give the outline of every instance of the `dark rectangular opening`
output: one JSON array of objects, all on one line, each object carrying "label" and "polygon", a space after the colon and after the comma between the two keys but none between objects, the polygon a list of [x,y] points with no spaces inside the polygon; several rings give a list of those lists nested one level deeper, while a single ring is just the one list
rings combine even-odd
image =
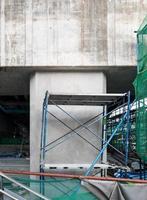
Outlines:
[{"label": "dark rectangular opening", "polygon": [[24,158],[29,157],[29,96],[27,95],[22,95],[8,96],[4,95],[6,96],[0,96],[0,158]]}]

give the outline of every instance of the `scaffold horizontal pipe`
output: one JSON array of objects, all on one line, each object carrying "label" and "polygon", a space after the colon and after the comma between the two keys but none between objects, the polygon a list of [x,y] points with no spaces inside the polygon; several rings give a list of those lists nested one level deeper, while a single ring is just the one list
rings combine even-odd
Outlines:
[{"label": "scaffold horizontal pipe", "polygon": [[147,180],[133,179],[118,178],[106,177],[89,176],[74,175],[70,174],[65,174],[49,173],[42,173],[36,172],[24,171],[2,170],[0,172],[5,173],[3,174],[19,175],[24,175],[41,176],[49,177],[60,178],[67,178],[78,179],[82,180],[85,179],[90,180],[107,181],[125,182],[135,183],[146,184],[147,184]]}]

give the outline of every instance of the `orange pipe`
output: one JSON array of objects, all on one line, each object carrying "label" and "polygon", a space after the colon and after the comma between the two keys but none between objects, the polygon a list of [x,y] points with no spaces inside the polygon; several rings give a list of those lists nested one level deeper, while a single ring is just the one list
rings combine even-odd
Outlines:
[{"label": "orange pipe", "polygon": [[74,175],[70,174],[61,174],[45,173],[34,172],[26,171],[21,171],[5,170],[0,170],[0,172],[7,174],[20,175],[25,175],[42,176],[50,177],[63,178],[68,178],[77,179],[84,180],[82,179],[93,180],[109,181],[122,182],[127,182],[136,183],[147,184],[147,180],[131,179],[119,178],[105,177],[89,176]]}]

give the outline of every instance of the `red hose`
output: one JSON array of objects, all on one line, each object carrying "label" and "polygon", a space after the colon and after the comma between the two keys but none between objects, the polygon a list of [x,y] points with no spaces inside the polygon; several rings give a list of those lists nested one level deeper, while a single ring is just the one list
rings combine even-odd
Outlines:
[{"label": "red hose", "polygon": [[21,171],[5,170],[0,170],[0,172],[7,174],[11,174],[15,175],[19,174],[20,175],[25,175],[42,176],[50,177],[63,178],[67,178],[78,179],[83,180],[81,179],[96,180],[108,181],[123,182],[127,182],[136,183],[147,184],[147,180],[131,179],[119,178],[105,177],[89,176],[74,175],[68,174],[61,174],[45,173],[34,172],[26,171]]}]

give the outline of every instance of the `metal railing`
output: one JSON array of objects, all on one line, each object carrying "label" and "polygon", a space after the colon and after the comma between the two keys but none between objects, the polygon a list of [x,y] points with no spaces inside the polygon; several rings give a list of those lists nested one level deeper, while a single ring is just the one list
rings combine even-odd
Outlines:
[{"label": "metal railing", "polygon": [[[24,185],[18,182],[11,178],[0,172],[0,181],[1,179],[0,186],[0,192],[1,194],[6,196],[10,198],[11,199],[18,200],[18,198],[14,197],[16,196],[11,194],[13,193],[10,193],[10,195],[7,189],[5,191],[5,187],[4,180],[10,182],[14,187],[14,185],[20,188],[30,194],[30,196],[34,195],[32,196],[37,197],[32,199],[46,200],[50,200],[50,199],[45,197],[45,196],[42,195],[37,192],[36,192]],[[15,194],[16,193],[12,191],[14,194]],[[18,196],[17,192],[16,194]],[[21,200],[21,195],[20,198]],[[25,197],[24,199],[26,199]],[[28,199],[30,199],[29,197]]]},{"label": "metal railing", "polygon": [[[7,192],[1,189],[0,190],[0,194],[9,198],[10,199],[14,200],[18,200],[18,199],[14,197]],[[1,197],[1,196],[0,195],[0,197]]]}]

